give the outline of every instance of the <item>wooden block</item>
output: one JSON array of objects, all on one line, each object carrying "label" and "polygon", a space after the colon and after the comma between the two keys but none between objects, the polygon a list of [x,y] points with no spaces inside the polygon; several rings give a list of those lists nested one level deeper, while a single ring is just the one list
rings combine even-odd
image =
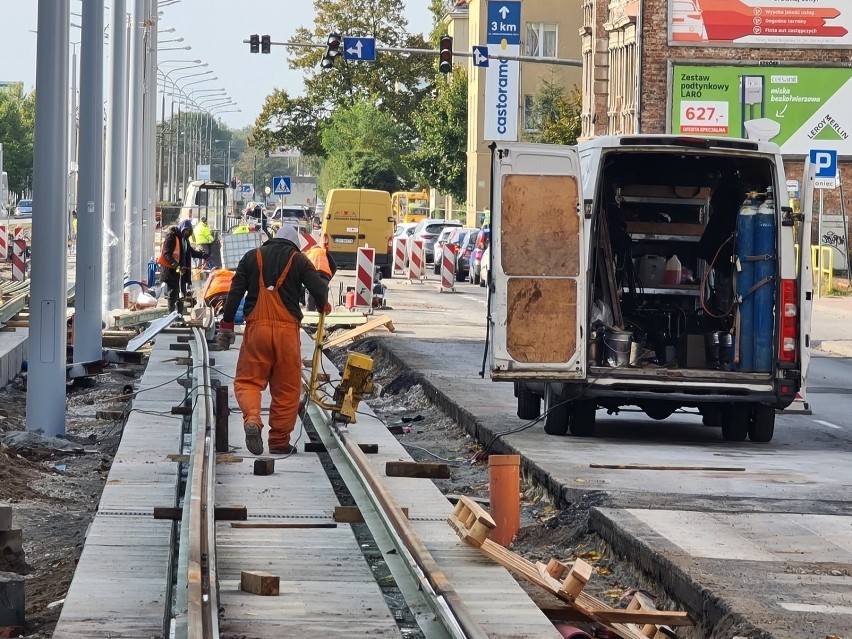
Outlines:
[{"label": "wooden block", "polygon": [[187,335],[178,335],[176,338],[176,342],[179,343],[189,343],[191,338],[191,336]]},{"label": "wooden block", "polygon": [[261,476],[266,476],[274,474],[275,462],[274,458],[258,458],[254,460],[254,475]]},{"label": "wooden block", "polygon": [[318,528],[337,528],[339,524],[332,522],[231,522],[231,528],[250,529],[295,529]]},{"label": "wooden block", "polygon": [[192,358],[178,357],[174,359],[175,364],[179,366],[192,366],[193,361]]},{"label": "wooden block", "polygon": [[[488,508],[490,505],[490,500],[487,498],[468,496],[463,496],[476,503],[484,508]],[[447,494],[445,496],[450,503],[454,505],[458,503],[462,496],[457,494]]]},{"label": "wooden block", "polygon": [[188,406],[173,406],[171,409],[171,415],[181,415],[186,416],[192,414],[192,407]]},{"label": "wooden block", "polygon": [[565,579],[562,585],[562,589],[568,596],[572,600],[579,596],[585,586],[591,577],[593,569],[591,565],[581,559],[577,558],[568,575]]},{"label": "wooden block", "polygon": [[250,593],[263,596],[279,596],[279,577],[266,572],[254,571],[241,571],[241,590]]},{"label": "wooden block", "polygon": [[371,444],[359,443],[358,445],[362,452],[366,454],[378,454],[378,444]]},{"label": "wooden block", "polygon": [[[243,521],[247,520],[247,508],[244,506],[216,506],[214,512],[215,520],[220,521]],[[154,507],[153,512],[153,518],[158,519],[182,520],[183,509],[179,507]]]},{"label": "wooden block", "polygon": [[190,459],[190,454],[170,454],[166,456],[167,461],[175,462],[180,463],[188,463]]},{"label": "wooden block", "polygon": [[546,570],[547,574],[551,577],[555,579],[560,580],[567,569],[567,566],[554,558],[551,558],[547,565]]},{"label": "wooden block", "polygon": [[423,462],[395,461],[390,461],[386,463],[386,476],[391,477],[425,478],[436,479],[450,479],[450,470],[448,465],[443,463]]},{"label": "wooden block", "polygon": [[96,419],[100,420],[109,421],[115,421],[119,420],[123,418],[125,414],[123,410],[96,410]]},{"label": "wooden block", "polygon": [[304,447],[304,452],[319,453],[323,453],[327,450],[325,446],[322,442],[305,442]]},{"label": "wooden block", "polygon": [[190,352],[191,348],[191,345],[187,343],[173,343],[169,345],[170,350],[177,351],[181,351]]}]

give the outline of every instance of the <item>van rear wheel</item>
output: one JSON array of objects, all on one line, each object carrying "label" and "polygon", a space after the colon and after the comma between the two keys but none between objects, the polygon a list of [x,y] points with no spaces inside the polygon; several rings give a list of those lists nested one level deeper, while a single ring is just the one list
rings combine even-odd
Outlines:
[{"label": "van rear wheel", "polygon": [[751,411],[747,405],[733,404],[726,407],[722,412],[722,432],[723,438],[727,441],[743,442],[747,438],[751,419]]},{"label": "van rear wheel", "polygon": [[752,410],[752,414],[750,423],[748,427],[748,436],[751,441],[757,443],[770,443],[774,434],[774,430],[776,415],[774,407],[761,404],[756,404]]},{"label": "van rear wheel", "polygon": [[571,404],[563,401],[561,396],[547,389],[546,392],[549,396],[549,401],[547,404],[547,413],[545,419],[544,430],[546,434],[558,436],[563,436],[567,434],[571,415]]},{"label": "van rear wheel", "polygon": [[526,389],[526,388],[520,385],[517,389],[517,417],[524,420],[532,420],[538,418],[541,413],[541,408],[542,398]]}]

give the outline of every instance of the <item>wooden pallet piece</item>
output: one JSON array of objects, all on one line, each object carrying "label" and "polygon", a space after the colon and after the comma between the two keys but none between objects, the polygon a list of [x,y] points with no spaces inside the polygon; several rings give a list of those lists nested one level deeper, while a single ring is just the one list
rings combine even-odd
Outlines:
[{"label": "wooden pallet piece", "polygon": [[355,340],[370,331],[384,326],[390,332],[394,332],[395,328],[390,317],[385,314],[369,321],[364,324],[325,341],[322,347],[325,349],[337,347],[351,340]]},{"label": "wooden pallet piece", "polygon": [[[535,564],[489,539],[489,535],[496,525],[489,513],[471,499],[461,496],[447,522],[464,542],[477,548],[488,557],[566,602],[590,620],[607,626],[624,639],[647,639],[654,636],[642,633],[652,625],[656,635],[659,625],[690,626],[695,624],[686,612],[676,611],[658,611],[651,606],[630,610],[616,609],[582,591],[592,574],[592,566],[580,559],[576,560],[571,568],[553,558],[546,564],[539,562]],[[644,624],[640,629],[635,623]]]}]

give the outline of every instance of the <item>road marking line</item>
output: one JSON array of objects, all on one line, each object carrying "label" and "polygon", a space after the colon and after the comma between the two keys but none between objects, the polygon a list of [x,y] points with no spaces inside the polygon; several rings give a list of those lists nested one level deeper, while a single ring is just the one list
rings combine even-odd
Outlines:
[{"label": "road marking line", "polygon": [[813,419],[814,422],[836,430],[843,430],[843,428],[842,427],[823,420],[821,420]]}]

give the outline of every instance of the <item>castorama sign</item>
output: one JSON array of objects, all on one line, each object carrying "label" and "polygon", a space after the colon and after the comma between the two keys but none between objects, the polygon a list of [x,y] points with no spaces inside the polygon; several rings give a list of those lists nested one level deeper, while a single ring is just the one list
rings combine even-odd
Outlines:
[{"label": "castorama sign", "polygon": [[521,2],[514,0],[504,2],[489,0],[487,11],[487,41],[490,63],[487,69],[484,113],[484,140],[516,141],[519,106],[519,62],[501,59],[501,56],[517,57],[520,53]]}]

